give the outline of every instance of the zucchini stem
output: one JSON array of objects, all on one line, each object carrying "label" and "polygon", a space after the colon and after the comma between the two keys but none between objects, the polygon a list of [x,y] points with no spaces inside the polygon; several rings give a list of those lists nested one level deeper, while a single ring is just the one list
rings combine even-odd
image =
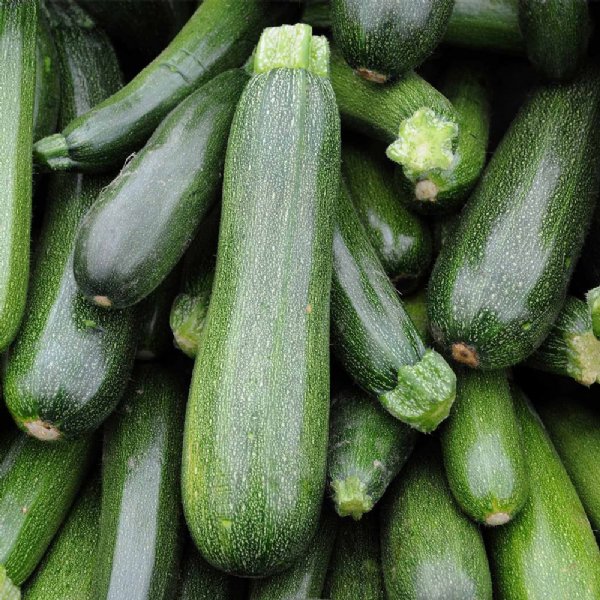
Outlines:
[{"label": "zucchini stem", "polygon": [[333,499],[336,511],[341,517],[351,516],[355,520],[360,520],[364,513],[369,512],[373,506],[373,501],[371,496],[365,492],[366,485],[356,476],[350,476],[343,480],[334,480],[331,485],[334,492]]},{"label": "zucchini stem", "polygon": [[75,164],[69,156],[69,147],[66,139],[64,135],[60,133],[56,133],[36,142],[33,147],[33,156],[36,165],[51,170],[65,170],[73,167]]},{"label": "zucchini stem", "polygon": [[62,436],[61,431],[53,425],[47,422],[38,419],[33,421],[27,421],[23,422],[23,425],[26,429],[28,434],[37,439],[43,441],[54,441],[59,440]]},{"label": "zucchini stem", "polygon": [[586,300],[591,314],[593,334],[600,339],[600,286],[587,291]]},{"label": "zucchini stem", "polygon": [[15,586],[7,574],[4,566],[0,564],[0,600],[20,600],[21,596],[19,588]]}]

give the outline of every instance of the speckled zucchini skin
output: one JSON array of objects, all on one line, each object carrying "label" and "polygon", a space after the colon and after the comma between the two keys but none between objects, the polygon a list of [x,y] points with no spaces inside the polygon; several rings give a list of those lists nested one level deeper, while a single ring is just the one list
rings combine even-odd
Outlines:
[{"label": "speckled zucchini skin", "polygon": [[283,570],[305,550],[317,526],[325,483],[329,404],[329,332],[332,225],[340,167],[340,126],[334,95],[328,80],[303,69],[276,69],[252,77],[240,100],[231,130],[224,174],[223,202],[216,273],[208,317],[194,371],[186,417],[182,483],[185,514],[191,534],[206,560],[233,574],[260,576]]},{"label": "speckled zucchini skin", "polygon": [[599,116],[600,78],[596,70],[590,68],[572,84],[542,87],[519,113],[497,150],[463,213],[450,241],[443,245],[431,277],[428,292],[429,319],[434,339],[443,351],[469,366],[491,369],[515,365],[532,353],[546,337],[564,302],[567,286],[592,216],[600,166]]},{"label": "speckled zucchini skin", "polygon": [[489,530],[489,552],[495,588],[498,597],[508,600],[544,600],[548,598],[570,598],[580,600],[594,600],[600,597],[600,552],[580,500],[540,419],[522,393],[516,391],[516,411],[522,430],[530,487],[529,498],[519,516],[507,525]]}]

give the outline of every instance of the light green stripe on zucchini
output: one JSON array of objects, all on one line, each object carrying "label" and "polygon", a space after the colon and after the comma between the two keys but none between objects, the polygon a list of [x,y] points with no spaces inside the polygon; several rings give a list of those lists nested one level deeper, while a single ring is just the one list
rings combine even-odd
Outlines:
[{"label": "light green stripe on zucchini", "polygon": [[19,588],[13,584],[8,576],[7,576],[5,568],[0,564],[0,600],[20,600],[21,594]]}]

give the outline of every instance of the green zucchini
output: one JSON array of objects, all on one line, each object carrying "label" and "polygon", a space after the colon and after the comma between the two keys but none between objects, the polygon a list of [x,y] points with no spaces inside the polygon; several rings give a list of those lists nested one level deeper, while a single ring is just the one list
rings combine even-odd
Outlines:
[{"label": "green zucchini", "polygon": [[175,266],[192,240],[201,221],[216,200],[219,191],[228,133],[237,103],[248,78],[243,69],[234,69],[221,74],[190,95],[162,122],[143,149],[128,163],[113,182],[103,190],[83,221],[76,242],[74,265],[75,278],[82,292],[94,303],[103,307],[123,308],[136,304],[155,289]]},{"label": "green zucchini", "polygon": [[431,345],[431,338],[427,316],[426,295],[426,289],[421,290],[408,296],[402,297],[402,303],[407,314],[414,325],[420,337],[426,345]]},{"label": "green zucchini", "polygon": [[356,521],[370,511],[383,495],[388,486],[400,471],[413,449],[417,435],[416,431],[391,416],[362,391],[355,389],[346,389],[336,394],[332,400],[328,458],[328,481],[336,512],[341,516],[352,516]]},{"label": "green zucchini", "polygon": [[153,364],[147,364],[135,369],[132,381],[119,408],[107,423],[104,436],[102,467],[102,495],[100,521],[100,533],[93,579],[93,600],[120,600],[126,597],[132,600],[166,600],[173,597],[178,576],[181,533],[179,471],[180,467],[185,386],[180,375]]},{"label": "green zucchini", "polygon": [[325,587],[325,597],[331,600],[385,600],[385,592],[380,557],[379,539],[376,514],[372,513],[367,515],[359,522],[344,520],[339,526]]},{"label": "green zucchini", "polygon": [[327,77],[328,50],[325,38],[312,37],[309,25],[266,29],[255,52],[254,75],[243,93],[233,121],[225,166],[222,213],[216,272],[209,312],[194,370],[186,416],[182,482],[184,507],[190,532],[204,557],[217,567],[234,574],[251,576],[270,575],[290,565],[306,548],[316,528],[325,485],[329,403],[329,302],[333,208],[337,195],[340,164],[340,124],[334,95]]},{"label": "green zucchini", "polygon": [[310,25],[315,28],[327,29],[331,27],[330,5],[329,0],[305,0],[302,16],[302,22]]},{"label": "green zucchini", "polygon": [[79,496],[68,516],[36,571],[24,587],[23,594],[24,600],[92,600],[92,575],[99,535],[100,497],[100,481],[95,476],[86,486]]},{"label": "green zucchini", "polygon": [[593,330],[596,337],[600,338],[600,209],[597,205],[591,224],[577,268],[575,278],[579,288],[587,291],[586,295],[586,300],[591,314]]},{"label": "green zucchini", "polygon": [[393,282],[413,283],[424,275],[430,264],[432,257],[431,235],[426,224],[401,204],[403,200],[394,184],[392,167],[388,162],[383,160],[378,146],[364,144],[364,140],[352,143],[344,142],[342,171],[354,205],[372,244],[387,274]]},{"label": "green zucchini", "polygon": [[67,513],[84,477],[91,459],[93,446],[91,437],[85,437],[78,440],[49,446],[15,430],[10,434],[5,434],[0,441],[0,563],[14,584],[20,585],[30,576],[40,561]]},{"label": "green zucchini", "polygon": [[442,39],[451,16],[454,0],[354,0],[331,0],[331,17],[334,39],[348,63],[355,69],[357,73],[368,80],[381,84],[398,77],[420,65],[435,49]]},{"label": "green zucchini", "polygon": [[[65,173],[53,177],[49,185],[46,212],[31,280],[26,319],[8,356],[5,378],[6,402],[17,423],[30,434],[42,440],[76,437],[99,426],[115,407],[127,384],[135,353],[135,316],[132,311],[108,313],[89,304],[78,291],[73,274],[73,250],[77,231],[82,218],[107,180],[103,178]],[[99,30],[89,25],[89,18],[71,1],[52,4],[52,28],[61,65],[63,88],[61,121],[69,121],[77,111],[84,111],[119,87],[120,77],[117,60],[106,36]]]},{"label": "green zucchini", "polygon": [[6,574],[5,568],[0,564],[0,600],[20,600],[21,596],[20,589],[12,583]]},{"label": "green zucchini", "polygon": [[281,19],[287,14],[290,5],[256,0],[204,0],[185,26],[159,56],[122,89],[86,113],[75,119],[58,134],[47,137],[35,144],[34,153],[37,164],[54,170],[75,169],[79,171],[92,171],[105,170],[118,165],[131,153],[136,151],[143,145],[166,115],[194,90],[225,70],[243,65],[264,27]]},{"label": "green zucchini", "polygon": [[248,600],[293,600],[317,598],[321,597],[326,578],[329,561],[334,544],[337,528],[337,520],[335,516],[324,510],[317,530],[304,554],[288,570],[270,577],[256,580],[252,583]]},{"label": "green zucchini", "polygon": [[507,367],[522,361],[540,345],[548,334],[565,300],[567,286],[591,220],[600,171],[600,75],[590,68],[571,84],[541,87],[521,110],[496,151],[481,181],[462,214],[451,240],[442,247],[431,277],[428,290],[428,305],[431,330],[439,347],[456,360],[472,367],[491,369]]},{"label": "green zucchini", "polygon": [[549,598],[576,598],[580,600],[595,600],[600,597],[600,552],[580,500],[538,416],[522,393],[516,390],[516,410],[522,431],[530,488],[529,498],[519,516],[507,525],[489,530],[489,553],[496,590],[499,597],[508,600],[526,598],[530,600],[545,600]]},{"label": "green zucchini", "polygon": [[546,77],[553,79],[566,79],[572,77],[585,58],[588,44],[592,31],[592,21],[589,13],[587,0],[546,0],[542,3],[538,0],[519,0],[519,22],[529,59]]},{"label": "green zucchini", "polygon": [[441,458],[436,441],[431,440],[419,447],[412,456],[401,477],[397,479],[388,494],[381,515],[381,552],[385,586],[389,600],[404,598],[442,599],[447,598],[492,599],[492,584],[483,540],[477,525],[463,515],[453,498],[444,477]]},{"label": "green zucchini", "polygon": [[425,433],[431,431],[448,415],[455,396],[455,376],[443,358],[433,350],[427,350],[402,305],[395,289],[387,277],[371,245],[349,197],[346,185],[342,183],[336,208],[337,220],[334,230],[333,247],[333,276],[331,292],[332,342],[335,355],[355,381],[366,391],[377,397],[387,411],[397,418]]},{"label": "green zucchini", "polygon": [[0,0],[0,65],[10,65],[10,68],[0,68],[0,308],[0,353],[4,351],[16,336],[25,308],[28,278],[32,191],[32,175],[31,152],[35,87],[35,58],[38,0]]},{"label": "green zucchini", "polygon": [[446,474],[450,488],[458,504],[467,515],[477,522],[492,526],[502,525],[508,522],[522,509],[528,494],[528,476],[522,446],[521,434],[514,410],[513,401],[506,374],[501,371],[480,372],[462,369],[457,378],[457,398],[451,414],[442,431],[441,441]]}]

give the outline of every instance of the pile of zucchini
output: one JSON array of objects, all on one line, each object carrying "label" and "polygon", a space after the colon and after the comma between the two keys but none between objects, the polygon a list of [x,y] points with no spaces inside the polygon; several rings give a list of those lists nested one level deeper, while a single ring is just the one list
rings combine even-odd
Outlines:
[{"label": "pile of zucchini", "polygon": [[0,0],[0,600],[600,600],[600,271],[600,64],[590,45],[598,9],[581,0]]}]

